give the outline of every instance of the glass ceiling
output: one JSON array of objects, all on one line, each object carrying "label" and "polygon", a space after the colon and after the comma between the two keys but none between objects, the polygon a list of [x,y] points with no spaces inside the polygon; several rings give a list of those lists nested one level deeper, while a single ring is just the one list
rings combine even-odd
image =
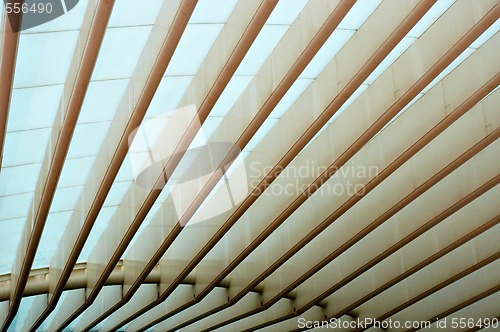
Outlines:
[{"label": "glass ceiling", "polygon": [[[174,11],[182,1],[146,0],[116,0],[69,146],[32,265],[31,270],[49,268],[59,250],[67,250],[63,236],[74,220],[84,220],[110,160],[116,149],[114,142],[121,136],[129,117],[121,105],[133,105],[141,91],[136,91],[144,79],[140,66],[148,56],[150,44],[158,39],[156,27],[163,22],[164,8]],[[79,38],[96,2],[92,0],[80,0],[76,6],[65,15],[20,33],[0,177],[0,275],[9,275],[13,270],[23,234],[28,228],[30,211],[36,208],[35,191],[43,179],[46,165],[64,120],[65,111],[62,107],[69,97],[67,89],[72,79],[71,69],[79,50]],[[241,126],[244,130],[252,119],[239,108],[246,103],[253,107],[252,96],[266,95],[263,100],[278,86],[287,71],[279,68],[277,57],[279,47],[289,47],[294,33],[307,48],[309,35],[299,36],[293,29],[305,11],[314,12],[314,0],[279,0],[214,103],[196,138],[203,136],[207,142],[215,142],[222,137],[239,137]],[[212,78],[219,65],[215,60],[226,55],[216,47],[227,37],[227,47],[231,46],[230,34],[243,34],[241,27],[234,27],[234,15],[241,15],[242,0],[199,0],[185,28],[144,116],[147,121],[185,106],[188,100],[203,100],[214,83]],[[285,123],[304,96],[317,93],[337,64],[337,56],[354,38],[362,27],[386,0],[359,0],[352,7],[279,100],[242,150],[240,163],[235,162],[213,187],[200,205],[198,214],[228,181],[228,177],[246,160],[254,159],[274,130]],[[100,243],[106,242],[122,218],[134,218],[148,192],[139,189],[131,165],[134,152],[128,151],[77,260],[81,263],[87,262]],[[369,94],[372,85],[448,11],[458,5],[455,0],[439,0],[404,36],[304,147],[296,153],[296,157],[312,148],[311,143],[315,141],[362,96]],[[500,31],[500,20],[497,19],[471,43],[385,125],[384,129],[471,57]],[[167,184],[150,209],[121,258],[127,259],[156,225],[155,221],[162,220],[165,206],[170,204],[176,185]],[[32,310],[48,300],[46,294],[23,298],[18,313],[10,327],[12,331],[22,330]],[[57,314],[63,304],[73,298],[84,298],[83,289],[64,291],[56,309],[44,322],[41,329],[49,329],[58,324]],[[259,80],[270,79],[269,87],[262,87]],[[69,325],[75,329],[83,315]],[[197,149],[195,138],[190,150]],[[140,292],[148,293],[143,286]],[[266,72],[271,67],[277,71]]]}]

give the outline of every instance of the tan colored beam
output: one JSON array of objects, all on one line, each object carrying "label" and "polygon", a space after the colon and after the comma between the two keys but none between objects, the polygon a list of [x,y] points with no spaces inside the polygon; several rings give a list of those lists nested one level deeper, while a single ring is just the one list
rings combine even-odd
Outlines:
[{"label": "tan colored beam", "polygon": [[[287,73],[280,83],[275,89],[245,130],[236,143],[241,150],[243,149],[271,112],[315,55],[353,5],[355,1],[346,0],[339,3],[334,12],[330,15],[325,23],[311,41],[308,46]],[[133,286],[135,289],[140,283],[140,279],[144,276],[148,269],[154,262],[159,260],[177,237],[181,230],[181,225],[186,223],[193,215],[220,179],[222,175],[221,173],[215,173],[196,197],[189,209],[181,218],[173,230],[159,248]],[[181,274],[177,276],[174,282],[170,284],[167,290],[160,296],[158,300],[118,324],[112,328],[114,329],[118,328],[159,304],[166,299],[184,277],[189,274],[192,268],[188,268],[183,270]]]},{"label": "tan colored beam", "polygon": [[[17,15],[13,14],[7,16],[6,12],[2,7],[1,11],[2,19],[2,25],[0,28],[0,38],[2,53],[0,57],[0,143],[0,173],[1,171],[3,156],[3,151],[6,135],[8,118],[14,78],[19,41],[20,29],[22,22],[22,13]],[[23,0],[12,0],[8,2],[22,4]]]},{"label": "tan colored beam", "polygon": [[[483,299],[500,291],[500,285],[497,285],[473,297],[454,306],[453,307],[430,318],[427,320],[432,322],[438,320],[439,318],[446,317],[477,302]],[[408,330],[408,332],[413,332],[419,330],[415,328]]]},{"label": "tan colored beam", "polygon": [[[327,108],[300,138],[269,174],[238,208],[199,255],[199,261],[208,252],[249,207],[259,195],[254,192],[262,193],[267,186],[279,175],[280,170],[287,166],[303,148],[350,96],[355,91],[399,41],[424,14],[432,6],[433,2],[424,2],[414,10],[407,20],[396,29],[385,42],[383,46],[378,48],[375,53],[349,83],[348,82],[342,92],[331,102]],[[210,292],[211,287],[215,284],[215,280],[224,279],[226,275],[244,259],[244,255],[240,255],[237,260],[233,261],[231,265],[222,271],[216,279],[199,294],[193,302],[201,300],[204,296]],[[179,312],[175,310],[152,322],[143,328],[144,329],[151,326],[168,317]]]},{"label": "tan colored beam", "polygon": [[[181,4],[175,16],[174,20],[162,45],[160,53],[154,62],[154,66],[151,72],[147,74],[139,96],[135,101],[134,110],[131,115],[123,133],[110,163],[105,173],[105,176],[93,201],[86,216],[83,226],[79,233],[75,243],[61,273],[54,290],[53,299],[49,304],[48,311],[35,323],[34,328],[40,325],[50,312],[54,309],[66,282],[67,281],[92,228],[115,178],[128,151],[128,137],[140,124],[144,117],[149,105],[170,61],[197,2],[196,0],[185,0]],[[87,298],[84,304],[69,317],[58,329],[61,330],[90,306],[97,293]],[[109,272],[111,273],[114,268],[113,266]]]},{"label": "tan colored beam", "polygon": [[83,43],[83,47],[75,51],[72,66],[74,73],[70,70],[65,88],[71,91],[68,102],[62,102],[63,120],[62,127],[53,130],[54,144],[49,144],[44,162],[48,169],[47,174],[42,170],[38,182],[32,209],[29,214],[25,229],[12,274],[13,278],[11,300],[11,307],[7,318],[2,328],[3,331],[10,325],[18,309],[36,253],[64,163],[83,102],[93,71],[106,29],[107,24],[114,4],[114,0],[104,0],[99,2],[95,15],[88,29],[83,28],[79,36],[79,42]]},{"label": "tan colored beam", "polygon": [[[277,3],[277,0],[266,0],[262,2],[252,20],[249,24],[228,60],[222,69],[217,79],[205,98],[198,111],[199,123],[193,121],[179,143],[172,158],[168,162],[157,182],[164,181],[163,174],[172,174],[197,133],[199,124],[203,124],[215,104],[221,95],[239,65],[247,53]],[[155,185],[148,195],[135,216],[129,228],[111,258],[93,289],[92,292],[98,291],[102,284],[102,280],[106,279],[107,270],[119,259],[120,259],[146,216],[161,192],[161,186]],[[149,264],[134,283],[126,290],[125,294],[121,300],[103,313],[88,326],[83,331],[87,331],[126,304],[140,287],[143,279],[147,276],[154,265]],[[174,237],[179,234],[182,228],[181,224],[177,223],[174,227],[171,233]],[[147,309],[140,309],[141,313],[147,311]],[[132,317],[139,316],[135,313]],[[149,305],[144,308],[149,308]]]},{"label": "tan colored beam", "polygon": [[[377,318],[378,321],[383,321],[399,312],[428,297],[432,295],[446,287],[467,276],[496,261],[500,258],[500,253],[496,253],[480,261],[474,265],[466,269],[461,272],[456,274],[431,288],[420,294],[411,298],[411,299],[385,313]],[[438,316],[441,317],[447,317],[445,316]]]},{"label": "tan colored beam", "polygon": [[[292,291],[350,248],[361,240],[407,205],[416,199],[431,188],[437,183],[496,140],[500,135],[500,129],[497,130],[451,163],[388,210],[381,216],[339,247],[333,252],[287,286],[279,291],[270,299],[265,302],[263,307],[255,310],[252,314],[265,310],[273,305],[278,299]],[[483,98],[499,83],[490,81],[446,117],[386,168],[364,187],[363,192],[355,195],[345,203],[339,213],[335,212],[326,221],[327,226],[339,218],[345,212],[357,202],[374,188],[436,137],[461,116],[473,105]],[[250,289],[251,285],[260,284],[289,259],[296,254],[298,249],[305,246],[300,244],[293,247],[293,252],[289,251],[251,282],[246,289]],[[416,233],[410,238],[406,238],[399,243],[399,249],[422,233]],[[245,289],[233,297],[237,299],[245,293]],[[500,81],[500,75],[497,76]],[[317,229],[312,232],[316,233]]]},{"label": "tan colored beam", "polygon": [[[460,39],[458,43],[436,64],[424,75],[423,79],[412,87],[418,86],[422,87],[428,84],[442,70],[457,56],[474,40],[490,25],[494,22],[494,18],[497,13],[493,10],[477,25],[468,33],[466,37]],[[457,113],[455,119],[468,110],[473,105],[488,93],[498,84],[497,80],[493,80],[472,98],[462,105],[460,112]],[[287,253],[279,263],[279,261],[272,265],[271,268],[254,281],[252,285],[262,282],[272,271],[278,267],[307,243],[307,242],[294,246],[294,251]],[[438,128],[430,135],[425,139],[429,141],[445,128]],[[448,118],[442,125],[448,126],[452,118]],[[403,159],[411,155],[411,151],[407,151]],[[419,142],[415,147],[417,150],[422,147]],[[375,182],[380,181],[384,178],[379,176]],[[393,109],[393,116],[400,111],[394,110]],[[265,306],[264,308],[259,308],[257,312],[269,307]],[[287,289],[281,293],[287,293],[291,290]],[[391,166],[402,164],[398,162]],[[251,243],[255,247],[259,244]],[[237,301],[238,295],[233,299]],[[359,200],[361,196],[354,198]],[[410,94],[409,100],[413,99]],[[323,179],[320,183],[324,183]],[[244,290],[240,294],[244,294]],[[333,168],[338,170],[338,167]],[[414,93],[418,93],[419,90]]]}]

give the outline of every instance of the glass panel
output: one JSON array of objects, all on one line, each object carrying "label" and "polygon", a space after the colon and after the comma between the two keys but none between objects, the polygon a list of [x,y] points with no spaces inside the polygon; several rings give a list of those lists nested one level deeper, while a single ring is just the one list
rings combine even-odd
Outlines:
[{"label": "glass panel", "polygon": [[48,86],[32,88],[14,89],[12,93],[11,105],[9,110],[8,129],[9,132],[52,127],[54,123],[56,113],[63,90],[63,85]]},{"label": "glass panel", "polygon": [[34,164],[28,164],[19,166],[11,167],[3,167],[0,176],[0,196],[12,195],[34,191],[39,172],[40,172],[41,163]]},{"label": "glass panel", "polygon": [[4,157],[2,167],[34,163],[38,163],[42,162],[51,132],[51,128],[45,128],[43,129],[38,129],[34,130],[13,132],[7,133],[4,148]]},{"label": "glass panel", "polygon": [[[0,274],[10,273],[17,251],[15,248],[17,248],[21,239],[21,236],[26,220],[24,216],[27,212],[32,194],[23,194],[23,195],[0,197],[0,230],[1,228],[0,237]],[[24,217],[5,220],[2,220],[4,215],[5,215],[6,205],[15,210],[19,209],[18,213]]]},{"label": "glass panel", "polygon": [[114,215],[118,208],[116,205],[112,207],[103,207],[100,212],[86,242],[83,249],[78,258],[78,262],[86,262],[89,256],[92,252],[98,241],[99,241],[102,234],[108,225],[112,216]]},{"label": "glass panel", "polygon": [[102,80],[130,78],[136,65],[151,30],[151,26],[133,26],[135,27],[112,28],[108,28],[105,36],[103,42],[97,62],[93,73],[92,80]]},{"label": "glass panel", "polygon": [[217,0],[200,0],[197,4],[193,13],[190,19],[189,23],[225,23],[235,6],[238,0],[227,0],[223,1]]},{"label": "glass panel", "polygon": [[330,36],[314,57],[308,65],[300,75],[301,78],[313,78],[317,77],[320,73],[355,33],[355,30],[350,30],[336,29]]},{"label": "glass panel", "polygon": [[20,39],[16,67],[14,83],[15,88],[47,85],[64,84],[76,45],[79,32],[78,30],[69,31],[29,34],[23,34]]},{"label": "glass panel", "polygon": [[58,187],[68,187],[72,186],[85,185],[87,181],[89,174],[92,165],[95,160],[95,157],[89,157],[85,158],[81,158],[67,159],[65,162],[58,185]]},{"label": "glass panel", "polygon": [[97,155],[106,135],[111,123],[112,122],[97,122],[99,123],[81,124],[77,125],[74,131],[71,143],[71,147],[66,158],[79,158]]},{"label": "glass panel", "polygon": [[63,212],[49,213],[46,223],[45,228],[40,241],[39,248],[36,253],[32,269],[48,267],[58,247],[67,225],[73,212],[71,211],[65,211]]},{"label": "glass panel", "polygon": [[169,111],[175,110],[179,106],[188,106],[186,105],[178,105],[185,92],[193,80],[194,76],[166,76],[162,78],[159,86],[147,111],[146,118],[149,118],[157,116]]},{"label": "glass panel", "polygon": [[76,30],[80,29],[82,24],[84,15],[88,6],[88,0],[80,0],[77,5],[65,14],[54,19],[41,25],[24,30],[21,34],[30,34],[43,32],[66,31],[72,30]]},{"label": "glass panel", "polygon": [[353,7],[339,24],[338,29],[346,29],[355,30],[359,29],[362,25],[375,10],[383,0],[359,0]]},{"label": "glass panel", "polygon": [[281,118],[295,102],[309,86],[314,80],[312,79],[304,79],[298,78],[293,84],[287,92],[276,106],[269,116],[269,119],[273,119]]},{"label": "glass panel", "polygon": [[111,121],[118,107],[118,105],[121,100],[129,81],[127,78],[122,80],[94,81],[90,83],[78,120],[78,124],[98,122]]},{"label": "glass panel", "polygon": [[443,0],[441,1],[437,1],[433,6],[422,18],[410,31],[408,34],[409,37],[413,37],[418,38],[441,16],[456,0]]},{"label": "glass panel", "polygon": [[108,26],[109,27],[124,27],[131,26],[152,25],[154,24],[158,13],[164,1],[162,0],[149,0],[145,1],[129,0],[120,0],[115,2]]},{"label": "glass panel", "polygon": [[212,110],[210,115],[215,116],[225,116],[233,106],[238,99],[249,84],[253,78],[252,76],[240,76],[234,75],[231,79],[220,97],[217,101]]},{"label": "glass panel", "polygon": [[262,29],[243,60],[236,71],[235,75],[255,75],[281,39],[288,29],[289,25],[265,25]]},{"label": "glass panel", "polygon": [[204,60],[222,28],[224,24],[188,24],[166,71],[166,76],[195,75]]},{"label": "glass panel", "polygon": [[266,24],[272,25],[273,24],[287,25],[291,25],[303,9],[309,0],[280,0],[266,22]]}]

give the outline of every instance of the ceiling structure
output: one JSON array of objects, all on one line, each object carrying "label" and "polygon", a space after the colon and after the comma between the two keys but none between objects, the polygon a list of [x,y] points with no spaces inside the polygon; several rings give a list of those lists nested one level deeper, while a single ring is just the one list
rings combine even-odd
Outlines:
[{"label": "ceiling structure", "polygon": [[[354,322],[368,318],[414,324],[403,329],[414,332],[426,320],[434,325],[460,317],[497,319],[500,315],[500,90],[500,2],[496,0],[171,0],[81,0],[73,9],[52,21],[16,33],[3,10],[0,35],[0,322],[3,331],[189,331],[302,330],[301,321]],[[158,160],[150,139],[159,147],[170,146],[169,153]],[[467,325],[456,331],[478,331],[483,327]],[[376,331],[382,327],[358,325],[358,329]],[[154,169],[152,161],[160,163],[159,173],[143,173]],[[138,146],[142,134],[146,147]]]}]

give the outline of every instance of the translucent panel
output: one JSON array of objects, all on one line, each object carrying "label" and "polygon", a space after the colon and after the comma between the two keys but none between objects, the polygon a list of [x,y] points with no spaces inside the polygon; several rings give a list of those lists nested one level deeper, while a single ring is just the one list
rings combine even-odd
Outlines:
[{"label": "translucent panel", "polygon": [[494,35],[500,31],[500,19],[497,19],[494,24],[493,24],[479,37],[469,46],[473,48],[478,48]]},{"label": "translucent panel", "polygon": [[395,120],[410,107],[424,95],[424,93],[420,93],[409,103],[395,116],[381,129],[381,131],[385,129],[388,126]]},{"label": "translucent panel", "polygon": [[119,0],[115,2],[112,14],[108,26],[111,27],[119,27],[147,25],[151,25],[155,23],[156,18],[161,6],[165,2],[162,0],[148,0],[147,2],[134,0]]},{"label": "translucent panel", "polygon": [[236,71],[235,75],[256,75],[257,72],[279,42],[290,26],[284,25],[264,25],[264,26]]},{"label": "translucent panel", "polygon": [[422,18],[410,31],[407,36],[418,38],[447,10],[456,0],[441,0],[436,2],[433,6]]},{"label": "translucent panel", "polygon": [[115,207],[103,207],[100,212],[85,244],[83,249],[78,258],[78,262],[86,262],[89,256],[92,252],[100,239],[102,234],[107,227],[109,223],[111,218],[117,211],[118,207],[114,206]]},{"label": "translucent panel", "polygon": [[205,121],[203,125],[202,126],[201,130],[203,134],[206,138],[208,140],[214,133],[223,120],[223,117],[217,117],[209,116]]},{"label": "translucent panel", "polygon": [[14,219],[27,216],[29,208],[31,204],[31,200],[33,196],[33,193],[24,193],[16,195],[6,196],[0,197],[0,220]]},{"label": "translucent panel", "polygon": [[280,0],[266,22],[266,24],[272,24],[291,25],[303,9],[309,0]]},{"label": "translucent panel", "polygon": [[44,231],[40,241],[39,248],[36,253],[35,258],[32,269],[47,267],[52,259],[58,247],[72,214],[72,211],[66,211],[64,212],[50,213],[48,216]]},{"label": "translucent panel", "polygon": [[87,181],[92,165],[96,157],[86,157],[88,158],[83,158],[67,159],[65,162],[58,185],[58,187],[66,187],[84,185]]},{"label": "translucent panel", "polygon": [[[76,30],[80,29],[82,24],[84,15],[88,6],[88,0],[80,0],[77,5],[68,12],[63,15],[56,18],[50,21],[35,27],[30,28],[22,31],[22,34],[28,34],[46,32]],[[62,1],[63,5],[66,2]]]},{"label": "translucent panel", "polygon": [[236,4],[238,0],[227,0],[223,1],[217,0],[200,0],[196,5],[195,9],[190,19],[189,23],[225,23],[230,15]]},{"label": "translucent panel", "polygon": [[42,162],[46,148],[50,136],[51,128],[41,129],[8,133],[7,133],[5,142],[4,151],[3,167],[33,163],[38,163]]},{"label": "translucent panel", "polygon": [[356,100],[369,86],[369,84],[361,84],[356,90],[344,103],[328,122],[331,123],[338,117]]},{"label": "translucent panel", "polygon": [[[25,223],[25,218],[19,218],[6,220],[2,220],[2,215],[4,212],[3,205],[6,201],[5,197],[0,197],[0,270],[0,274],[9,273],[13,265],[16,252],[13,248],[17,248],[18,246]],[[17,204],[16,208],[28,208]],[[26,213],[25,210],[22,210],[24,214]],[[10,200],[13,204],[12,200]]]},{"label": "translucent panel", "polygon": [[281,118],[286,112],[309,86],[313,81],[313,79],[302,79],[298,78],[293,84],[274,109],[271,113],[268,118],[273,119]]},{"label": "translucent panel", "polygon": [[174,110],[178,107],[186,106],[188,105],[179,105],[179,103],[186,90],[193,80],[194,76],[166,76],[162,78],[159,86],[147,111],[146,118],[154,117],[162,114],[166,112]]},{"label": "translucent panel", "polygon": [[[130,156],[133,153],[129,152],[126,156],[119,171],[115,180],[115,182],[132,181],[135,179],[133,171],[131,166],[132,164]],[[134,161],[139,162],[136,155],[134,157]],[[146,160],[147,156],[146,157],[145,155],[144,160]]]},{"label": "translucent panel", "polygon": [[354,34],[356,30],[348,30],[336,29],[330,36],[317,53],[301,74],[299,78],[316,78],[319,74]]},{"label": "translucent panel", "polygon": [[72,58],[79,32],[77,31],[63,31],[56,32],[33,34],[26,34],[21,36],[19,46],[14,83],[14,88],[60,84],[64,84]]},{"label": "translucent panel", "polygon": [[244,151],[252,151],[258,144],[269,132],[274,126],[278,123],[279,119],[266,119],[259,129],[252,138],[243,150]]},{"label": "translucent panel", "polygon": [[52,203],[50,212],[54,212],[69,211],[74,210],[79,197],[81,194],[83,188],[81,185],[76,187],[72,187],[58,188],[54,197],[53,203]]},{"label": "translucent panel", "polygon": [[8,132],[52,127],[63,90],[63,85],[48,86],[33,88],[13,89],[8,124]]},{"label": "translucent panel", "polygon": [[361,26],[371,14],[372,14],[382,1],[383,0],[359,0],[348,13],[343,20],[339,23],[338,29],[351,29],[358,30]]},{"label": "translucent panel", "polygon": [[22,331],[23,329],[24,322],[25,322],[28,316],[29,312],[32,307],[32,306],[36,299],[41,297],[45,299],[46,295],[39,295],[37,296],[23,297],[17,314],[12,323],[7,331],[9,332]]},{"label": "translucent panel", "polygon": [[108,28],[102,44],[98,59],[93,73],[92,80],[102,80],[115,79],[130,78],[136,65],[151,30],[151,26],[135,26],[137,27]]},{"label": "translucent panel", "polygon": [[125,80],[93,81],[92,81],[89,86],[78,120],[79,125],[80,124],[95,122],[111,121],[125,92],[125,90],[130,80],[124,79]]},{"label": "translucent panel", "polygon": [[166,71],[166,75],[195,75],[221,30],[224,24],[188,24],[178,45]]},{"label": "translucent panel", "polygon": [[371,84],[388,68],[412,45],[417,38],[405,36],[398,44],[387,56],[377,67],[369,76],[364,82],[364,84]]},{"label": "translucent panel", "polygon": [[123,182],[114,182],[111,188],[109,193],[106,198],[104,205],[105,206],[116,206],[120,204],[125,195],[127,191],[133,183],[133,181],[125,181]]},{"label": "translucent panel", "polygon": [[35,188],[37,179],[40,171],[41,163],[37,163],[35,164],[30,164],[12,167],[8,167],[2,168],[0,175],[0,196],[13,195],[33,191]]},{"label": "translucent panel", "polygon": [[475,49],[471,48],[468,48],[462,52],[457,58],[440,73],[433,81],[422,90],[422,93],[426,93],[433,87],[438,83],[454,69],[459,65],[473,53],[474,53]]},{"label": "translucent panel", "polygon": [[225,116],[229,111],[241,95],[251,81],[253,76],[240,76],[234,75],[230,80],[219,99],[218,99],[211,112],[210,115],[215,116]]},{"label": "translucent panel", "polygon": [[97,155],[106,135],[111,123],[112,122],[97,122],[99,123],[80,124],[76,126],[72,139],[70,148],[68,152],[67,158],[79,158]]}]

